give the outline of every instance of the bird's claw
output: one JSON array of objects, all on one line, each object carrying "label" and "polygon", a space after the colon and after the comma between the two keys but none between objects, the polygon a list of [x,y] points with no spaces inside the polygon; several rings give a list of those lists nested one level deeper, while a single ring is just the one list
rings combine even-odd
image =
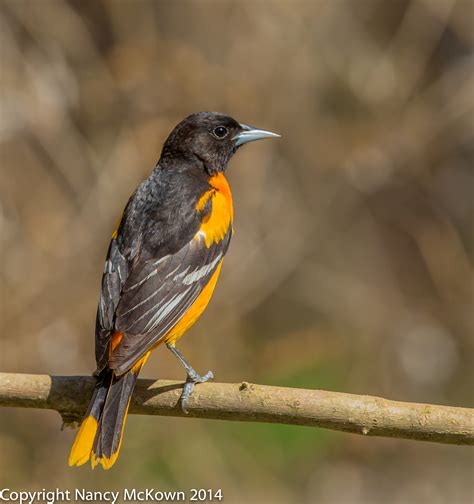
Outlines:
[{"label": "bird's claw", "polygon": [[184,385],[180,400],[181,408],[184,413],[188,414],[189,412],[187,408],[188,401],[194,389],[195,383],[203,383],[213,379],[214,375],[212,371],[208,371],[204,376],[197,374],[194,370],[188,374],[187,380]]}]

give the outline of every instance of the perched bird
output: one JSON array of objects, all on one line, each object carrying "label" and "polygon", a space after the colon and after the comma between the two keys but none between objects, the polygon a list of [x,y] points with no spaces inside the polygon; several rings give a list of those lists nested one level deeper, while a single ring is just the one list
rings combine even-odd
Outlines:
[{"label": "perched bird", "polygon": [[159,161],[151,174],[136,190],[127,203],[118,227],[113,233],[105,263],[96,321],[95,351],[97,367],[94,373],[97,381],[87,412],[70,452],[69,465],[81,465],[91,460],[92,469],[100,463],[105,470],[114,464],[119,454],[129,403],[139,372],[154,348],[164,342],[186,370],[187,378],[181,398],[181,406],[186,412],[186,404],[195,384],[214,378],[210,371],[201,377],[188,363],[174,344],[200,317],[211,298],[233,231],[233,207],[231,191],[225,175],[228,162],[237,149],[245,143],[279,135],[242,124],[222,113],[202,112],[190,115],[176,126],[165,142]]}]

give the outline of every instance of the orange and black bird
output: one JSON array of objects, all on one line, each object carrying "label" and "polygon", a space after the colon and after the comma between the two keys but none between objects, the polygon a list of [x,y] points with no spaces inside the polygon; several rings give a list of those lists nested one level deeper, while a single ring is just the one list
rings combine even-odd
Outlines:
[{"label": "orange and black bird", "polygon": [[213,379],[211,371],[201,376],[188,363],[175,345],[178,339],[194,324],[204,311],[214,290],[233,231],[233,207],[231,191],[225,175],[228,162],[237,149],[245,143],[280,135],[241,124],[229,116],[213,112],[201,112],[190,115],[176,126],[165,142],[159,161],[149,177],[138,187],[127,203],[118,227],[112,236],[105,263],[96,321],[95,344],[97,382],[85,417],[70,452],[69,465],[81,465],[90,460],[93,468],[100,463],[107,470],[114,464],[119,454],[129,403],[139,372],[154,348],[164,342],[186,370],[187,378],[181,398],[181,406],[186,412],[186,405],[195,384]]}]

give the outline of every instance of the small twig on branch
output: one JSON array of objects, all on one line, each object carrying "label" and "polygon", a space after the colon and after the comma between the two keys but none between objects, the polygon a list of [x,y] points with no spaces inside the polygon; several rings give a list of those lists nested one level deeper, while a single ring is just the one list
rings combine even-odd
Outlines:
[{"label": "small twig on branch", "polygon": [[[189,401],[189,414],[185,415],[181,410],[178,403],[183,383],[175,381],[138,379],[130,409],[131,413],[215,419],[266,422],[320,427],[360,434],[464,445],[474,445],[474,409],[426,404],[397,402],[381,398],[326,391],[257,385],[244,382],[239,384],[207,383],[198,385]],[[58,411],[66,424],[80,419],[86,410],[95,382],[93,377],[73,376],[58,376],[0,373],[0,406],[52,409]]]}]

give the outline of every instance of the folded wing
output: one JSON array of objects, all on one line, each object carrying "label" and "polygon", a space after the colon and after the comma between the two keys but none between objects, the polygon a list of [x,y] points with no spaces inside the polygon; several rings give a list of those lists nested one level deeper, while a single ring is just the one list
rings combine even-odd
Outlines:
[{"label": "folded wing", "polygon": [[155,260],[149,260],[131,269],[125,282],[115,314],[115,330],[123,334],[122,339],[110,355],[108,365],[118,374],[122,374],[132,367],[137,360],[169,333],[193,304],[207,284],[223,259],[229,243],[231,230],[230,229],[221,242],[206,246],[205,240],[197,235],[177,252]]}]

